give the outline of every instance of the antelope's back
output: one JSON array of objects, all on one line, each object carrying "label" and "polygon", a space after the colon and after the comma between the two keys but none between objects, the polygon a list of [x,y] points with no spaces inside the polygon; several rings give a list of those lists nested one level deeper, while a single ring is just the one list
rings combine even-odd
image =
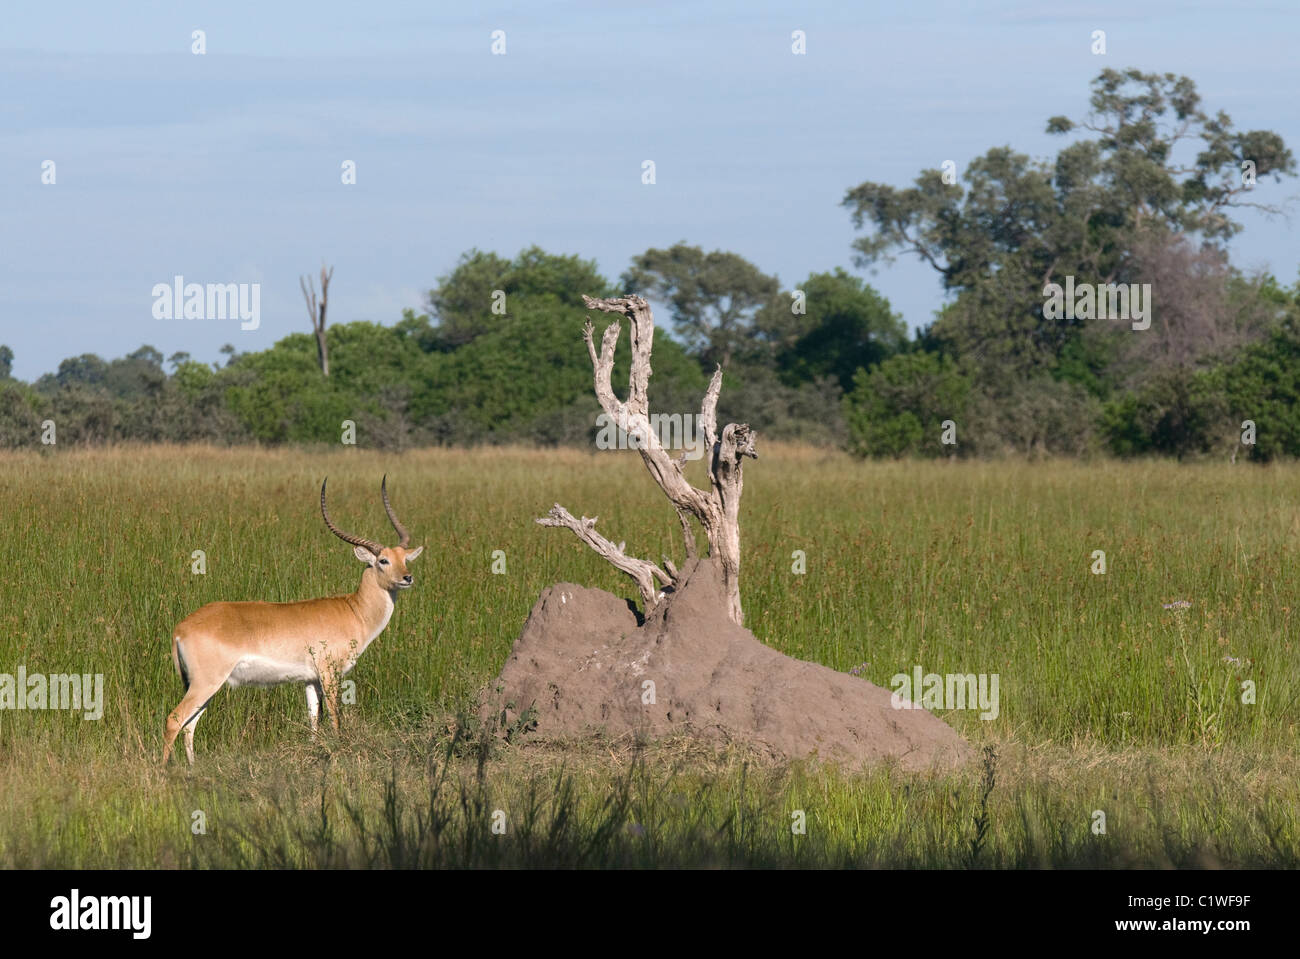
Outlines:
[{"label": "antelope's back", "polygon": [[256,642],[268,651],[277,648],[289,650],[327,642],[348,642],[359,629],[359,622],[346,601],[341,596],[288,603],[273,603],[257,601],[237,602],[218,601],[203,606],[178,624],[173,633],[181,641],[204,638],[235,646]]}]

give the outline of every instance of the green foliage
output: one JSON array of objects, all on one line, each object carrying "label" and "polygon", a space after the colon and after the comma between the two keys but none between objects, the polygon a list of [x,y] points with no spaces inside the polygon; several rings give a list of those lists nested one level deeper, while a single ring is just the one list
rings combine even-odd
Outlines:
[{"label": "green foliage", "polygon": [[1222,428],[1226,415],[1223,393],[1215,388],[1215,380],[1201,372],[1183,369],[1170,369],[1152,377],[1137,391],[1120,396],[1104,406],[1102,424],[1113,451],[1125,455],[1152,453],[1182,458],[1210,452],[1215,446],[1216,432],[1220,446],[1226,437]]},{"label": "green foliage", "polygon": [[[859,265],[870,266],[908,252],[932,266],[952,298],[926,333],[927,344],[954,357],[975,386],[979,422],[971,432],[982,452],[1000,448],[1074,451],[1091,447],[1086,431],[1062,430],[1081,417],[1098,426],[1114,453],[1194,456],[1221,449],[1231,403],[1254,402],[1274,411],[1286,400],[1274,395],[1228,401],[1228,380],[1210,376],[1245,348],[1261,370],[1279,350],[1278,340],[1268,340],[1284,297],[1271,281],[1248,281],[1230,268],[1221,245],[1241,228],[1230,215],[1245,205],[1275,210],[1266,203],[1265,177],[1295,176],[1296,163],[1281,137],[1268,131],[1236,132],[1226,113],[1206,114],[1193,82],[1185,77],[1106,69],[1093,81],[1089,116],[1078,122],[1059,116],[1048,120],[1049,133],[1078,135],[1050,161],[1036,161],[1001,145],[970,162],[957,183],[945,183],[942,170],[923,170],[908,189],[868,181],[848,191],[843,201],[855,226],[866,231],[855,243]],[[1076,284],[1149,284],[1158,318],[1149,330],[1137,333],[1116,317],[1048,316],[1043,309],[1047,284],[1065,285],[1068,277]],[[919,425],[896,414],[875,445],[881,449],[909,448]],[[1243,160],[1254,162],[1258,184],[1243,183]],[[1275,432],[1272,449],[1285,449],[1288,428]],[[1185,150],[1199,140],[1201,150],[1189,158]]]},{"label": "green foliage", "polygon": [[666,300],[669,304],[675,332],[707,369],[716,365],[729,366],[732,358],[752,351],[756,333],[755,316],[760,309],[771,304],[780,289],[777,279],[766,274],[737,254],[721,251],[708,252],[681,242],[665,250],[651,249],[633,259],[633,266],[622,276],[622,283],[628,292]]},{"label": "green foliage", "polygon": [[[242,355],[214,377],[223,387],[227,405],[253,437],[263,442],[338,442],[343,419],[356,422],[359,444],[395,448],[414,442],[467,443],[510,440],[589,443],[595,431],[598,407],[592,394],[590,362],[582,343],[581,293],[608,295],[610,287],[589,262],[573,257],[554,257],[532,247],[511,261],[472,250],[430,296],[439,322],[408,310],[393,328],[359,322],[332,325],[327,331],[332,375],[320,376],[313,338],[295,333],[265,352]],[[657,404],[691,398],[681,412],[697,407],[707,379],[678,344],[662,335],[655,347],[655,372],[650,391]],[[626,334],[619,347],[614,380],[626,375]],[[505,314],[492,312],[492,291],[505,291]],[[198,372],[183,366],[188,379],[197,380]]]},{"label": "green foliage", "polygon": [[758,431],[764,439],[799,441],[821,446],[842,446],[848,436],[841,406],[843,392],[836,379],[821,377],[792,386],[783,380],[769,367],[757,364],[733,365],[725,375],[718,409],[721,422],[745,422]]},{"label": "green foliage", "polygon": [[[458,439],[562,440],[588,443],[595,432],[599,408],[592,391],[592,369],[582,338],[583,314],[553,294],[519,295],[512,313],[497,319],[495,326],[444,358],[437,382],[428,382],[412,397],[412,413],[418,421],[454,422]],[[684,412],[696,409],[708,381],[680,345],[661,333],[654,345],[654,373],[650,385],[651,398],[660,412]],[[628,335],[624,332],[617,348],[613,382],[625,382],[628,369]]]},{"label": "green foliage", "polygon": [[[1183,230],[1202,233],[1210,239],[1225,239],[1242,229],[1225,214],[1228,209],[1250,205],[1244,196],[1250,188],[1242,180],[1242,160],[1253,161],[1257,177],[1295,175],[1295,159],[1280,136],[1270,131],[1233,131],[1231,119],[1222,110],[1212,117],[1204,112],[1194,83],[1185,76],[1105,69],[1094,81],[1088,120],[1077,124],[1062,116],[1048,120],[1048,133],[1065,134],[1080,127],[1098,135],[1092,153],[1097,179],[1108,188],[1114,209],[1121,211],[1125,226],[1136,226],[1144,216],[1156,216]],[[1195,137],[1203,143],[1192,168],[1183,167],[1173,156],[1178,141]]]},{"label": "green foliage", "polygon": [[[864,266],[901,252],[914,253],[938,271],[945,288],[963,294],[982,293],[986,313],[999,297],[985,287],[999,286],[1003,317],[1029,310],[1050,357],[1068,340],[1068,327],[1051,332],[1041,317],[1042,285],[1071,273],[1081,280],[1108,282],[1122,276],[1126,252],[1140,225],[1155,223],[1175,231],[1201,232],[1210,240],[1230,235],[1238,229],[1225,212],[1245,203],[1238,149],[1257,148],[1259,173],[1295,175],[1295,160],[1277,135],[1260,132],[1235,134],[1225,113],[1211,119],[1201,111],[1193,83],[1185,77],[1106,70],[1094,81],[1091,116],[1080,125],[1059,116],[1049,121],[1049,132],[1087,131],[1093,137],[1065,147],[1053,163],[1038,162],[1001,146],[972,161],[962,176],[969,188],[943,183],[941,170],[922,170],[912,188],[900,190],[870,181],[848,191],[844,200],[855,225],[872,231],[854,243]],[[1196,136],[1206,145],[1189,172],[1172,156],[1175,143]]]},{"label": "green foliage", "polygon": [[1212,382],[1221,387],[1229,413],[1227,427],[1235,433],[1248,418],[1256,424],[1256,444],[1248,449],[1252,458],[1268,460],[1281,456],[1300,457],[1300,303],[1296,303],[1284,322],[1274,329],[1267,340],[1247,348],[1234,363],[1213,373]]},{"label": "green foliage", "polygon": [[1030,457],[1049,455],[1086,456],[1097,448],[1096,424],[1100,416],[1100,403],[1079,384],[1041,374],[1020,379],[1010,379],[1001,384],[985,382],[974,387],[960,441],[964,452],[992,456],[1012,454]]},{"label": "green foliage", "polygon": [[854,388],[843,400],[849,433],[849,449],[860,455],[884,456],[923,455],[930,456],[949,455],[961,448],[941,445],[941,427],[944,420],[963,420],[971,392],[971,383],[949,356],[924,351],[915,351],[894,356],[868,370],[859,370],[854,379]]},{"label": "green foliage", "polygon": [[[342,420],[356,417],[350,398],[321,375],[317,360],[314,337],[299,332],[281,340],[271,350],[244,354],[233,360],[224,373],[234,381],[225,391],[227,405],[255,439],[265,443],[339,441]],[[336,325],[327,331],[331,342],[339,333]]]},{"label": "green foliage", "polygon": [[1122,332],[1111,328],[1092,326],[1081,331],[1063,345],[1053,374],[1060,381],[1077,385],[1098,398],[1105,399],[1119,387],[1112,375],[1113,368],[1120,353]]},{"label": "green foliage", "polygon": [[[1210,454],[1259,460],[1300,456],[1300,336],[1296,333],[1300,312],[1300,287],[1288,292],[1268,277],[1252,283],[1234,277],[1226,286],[1227,299],[1222,308],[1236,322],[1258,323],[1258,316],[1265,316],[1265,337],[1222,351],[1196,366],[1161,365],[1146,370],[1132,389],[1114,394],[1102,407],[1100,426],[1111,451],[1120,456],[1155,454],[1182,458]],[[1247,419],[1255,424],[1254,443],[1242,444]]]},{"label": "green foliage", "polygon": [[439,286],[428,294],[428,310],[437,323],[419,340],[425,349],[455,350],[483,334],[499,328],[502,314],[493,311],[495,292],[504,293],[505,316],[517,316],[525,303],[536,305],[539,298],[548,298],[554,303],[580,311],[583,307],[582,294],[600,298],[615,294],[609,282],[599,274],[595,262],[574,256],[555,256],[534,246],[522,251],[513,261],[475,249],[463,254],[452,272],[439,279]]},{"label": "green foliage", "polygon": [[892,312],[888,301],[862,280],[837,267],[834,272],[811,274],[801,287],[805,300],[806,314],[794,314],[789,303],[777,302],[763,309],[756,322],[774,346],[774,363],[783,381],[792,386],[813,382],[821,378],[834,378],[845,392],[852,388],[854,375],[859,368],[873,366],[902,349],[906,342],[906,327],[901,318]]},{"label": "green foliage", "polygon": [[12,380],[0,380],[0,448],[12,448],[31,445],[39,441],[41,417],[40,413],[47,401],[28,385]]},{"label": "green foliage", "polygon": [[[56,374],[42,377],[31,395],[17,389],[0,422],[0,438],[10,447],[40,443],[34,424],[38,405],[57,420],[60,443],[107,443],[121,439],[235,442],[251,439],[264,444],[339,443],[345,420],[355,423],[358,446],[395,450],[412,444],[497,442],[590,443],[597,429],[590,362],[581,338],[584,316],[581,295],[606,296],[614,291],[589,260],[547,254],[534,247],[509,260],[472,250],[430,295],[438,320],[408,310],[392,328],[366,322],[336,323],[327,329],[331,374],[320,374],[314,337],[304,332],[289,335],[264,351],[239,354],[227,346],[227,365],[211,368],[180,352],[171,356],[172,375],[165,374],[162,354],[148,346],[111,362],[89,353],[63,361]],[[708,378],[678,342],[661,333],[655,348],[651,396],[658,412],[697,412]],[[616,355],[615,382],[626,378],[629,346],[624,332]],[[494,312],[492,292],[505,291],[505,313]]]}]

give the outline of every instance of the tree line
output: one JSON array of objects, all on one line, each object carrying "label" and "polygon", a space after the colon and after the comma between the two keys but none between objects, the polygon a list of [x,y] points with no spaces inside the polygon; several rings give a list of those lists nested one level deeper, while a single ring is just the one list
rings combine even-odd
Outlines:
[{"label": "tree line", "polygon": [[[584,294],[600,297],[639,292],[660,306],[672,335],[657,338],[651,400],[658,411],[692,413],[714,367],[726,370],[720,418],[748,423],[766,436],[840,446],[864,456],[1092,455],[1241,456],[1258,459],[1300,455],[1300,280],[1288,288],[1269,274],[1246,275],[1231,263],[1225,246],[1241,229],[1235,210],[1280,210],[1263,199],[1270,184],[1295,174],[1295,160],[1280,136],[1270,131],[1237,132],[1225,112],[1208,113],[1187,77],[1106,69],[1093,81],[1087,116],[1049,118],[1046,130],[1067,140],[1053,159],[1034,159],[1004,146],[992,148],[958,173],[953,162],[921,171],[909,188],[866,182],[847,190],[843,204],[861,235],[855,243],[855,266],[871,270],[907,254],[931,266],[946,296],[942,309],[911,336],[886,299],[861,278],[836,267],[788,288],[740,255],[681,243],[638,255],[614,283],[591,260],[529,248],[512,257],[471,249],[428,291],[422,311],[407,310],[393,326],[359,322],[319,325],[254,353],[224,348],[225,362],[206,365],[181,352],[166,358],[148,345],[113,361],[84,353],[28,385],[11,378],[12,351],[0,346],[0,446],[40,446],[42,422],[54,420],[60,443],[181,442],[338,443],[342,422],[353,421],[359,444],[388,449],[419,445],[499,443],[591,444],[598,430],[589,361],[580,342]],[[1081,301],[1061,307],[1061,290],[1085,292]]]}]

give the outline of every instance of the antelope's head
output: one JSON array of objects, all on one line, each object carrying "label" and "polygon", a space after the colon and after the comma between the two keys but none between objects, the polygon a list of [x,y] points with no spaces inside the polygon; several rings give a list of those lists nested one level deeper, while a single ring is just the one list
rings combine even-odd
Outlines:
[{"label": "antelope's head", "polygon": [[386,474],[381,484],[381,496],[385,510],[399,538],[398,546],[390,547],[346,533],[332,523],[326,508],[326,481],[322,483],[321,498],[321,511],[326,526],[332,533],[355,547],[354,552],[358,559],[373,569],[380,587],[390,592],[408,588],[413,585],[412,575],[408,572],[407,565],[419,556],[424,547],[408,549],[410,534],[397,518],[386,495]]}]

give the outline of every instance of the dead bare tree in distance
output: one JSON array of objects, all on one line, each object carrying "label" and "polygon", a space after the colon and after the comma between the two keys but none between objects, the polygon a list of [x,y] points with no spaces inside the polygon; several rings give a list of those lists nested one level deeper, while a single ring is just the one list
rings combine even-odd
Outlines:
[{"label": "dead bare tree in distance", "polygon": [[[739,589],[740,551],[738,516],[743,483],[742,466],[744,457],[757,458],[754,433],[747,424],[729,424],[718,435],[716,409],[723,376],[721,366],[714,372],[701,407],[699,430],[705,440],[710,490],[695,489],[685,478],[686,451],[676,458],[669,454],[652,428],[647,396],[654,325],[650,304],[638,295],[598,300],[584,295],[587,308],[628,317],[632,352],[628,400],[620,402],[610,383],[621,323],[616,319],[605,328],[597,354],[591,320],[585,324],[584,337],[594,370],[595,393],[603,409],[633,441],[651,475],[670,500],[679,516],[688,560],[697,558],[697,547],[690,519],[699,521],[708,539],[708,557],[720,565],[729,606],[729,618],[738,625],[744,625]],[[590,547],[636,582],[647,615],[665,596],[656,583],[672,588],[679,579],[679,572],[666,556],[662,565],[626,555],[624,542],[616,545],[595,531],[596,517],[576,519],[557,502],[545,517],[536,520],[539,525],[568,528]]]},{"label": "dead bare tree in distance", "polygon": [[322,264],[320,276],[321,288],[318,300],[314,284],[310,277],[300,277],[300,284],[307,306],[318,346],[318,358],[322,373],[327,378],[329,374],[326,332],[326,318],[328,286],[333,274],[333,266],[328,269]]}]

